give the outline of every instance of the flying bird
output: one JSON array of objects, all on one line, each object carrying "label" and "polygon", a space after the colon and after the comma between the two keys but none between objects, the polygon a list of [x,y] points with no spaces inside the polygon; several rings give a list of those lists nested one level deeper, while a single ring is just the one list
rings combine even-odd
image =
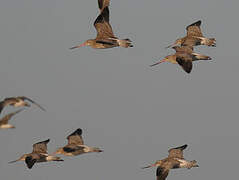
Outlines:
[{"label": "flying bird", "polygon": [[186,144],[184,145],[179,147],[173,148],[169,150],[169,154],[167,158],[160,160],[157,161],[153,164],[142,168],[142,169],[147,168],[153,167],[157,167],[156,173],[157,179],[158,180],[164,180],[167,178],[170,169],[183,168],[187,168],[189,169],[193,167],[199,167],[196,161],[195,160],[191,161],[188,161],[184,159],[183,154],[183,150],[186,149],[187,145]]},{"label": "flying bird", "polygon": [[185,37],[177,39],[173,44],[168,46],[167,48],[175,46],[191,46],[204,45],[211,46],[215,47],[216,45],[216,39],[214,38],[208,38],[204,37],[201,31],[200,24],[201,26],[201,20],[198,21],[186,27],[187,33],[187,35]]},{"label": "flying bird", "polygon": [[100,8],[100,14],[96,19],[94,23],[97,33],[97,37],[94,39],[90,39],[86,41],[82,44],[69,48],[72,49],[79,48],[85,46],[91,46],[92,48],[101,49],[117,47],[118,46],[126,48],[131,47],[133,47],[134,46],[130,43],[133,42],[129,39],[118,39],[114,34],[111,26],[109,22],[109,8],[108,8],[110,0],[98,0],[99,10]]},{"label": "flying bird", "polygon": [[0,130],[1,128],[4,129],[14,128],[16,127],[12,125],[7,122],[15,115],[23,110],[24,109],[19,109],[21,110],[18,110],[14,112],[10,113],[6,115],[2,118],[0,120]]},{"label": "flying bird", "polygon": [[6,98],[2,101],[0,103],[0,114],[1,112],[2,111],[4,107],[8,106],[8,105],[16,107],[22,107],[27,106],[25,107],[30,107],[30,104],[24,101],[26,100],[34,104],[40,108],[41,110],[45,111],[45,109],[37,103],[31,99],[27,97],[23,96],[20,96],[16,97],[10,97]]},{"label": "flying bird", "polygon": [[31,169],[35,163],[45,162],[52,161],[64,161],[61,158],[56,156],[50,155],[47,152],[47,144],[49,143],[50,139],[47,139],[47,140],[33,144],[33,149],[32,153],[26,154],[25,154],[18,159],[14,161],[8,162],[10,163],[14,163],[18,161],[25,161],[26,164],[29,169]]},{"label": "flying bird", "polygon": [[84,143],[83,139],[81,135],[82,135],[82,129],[79,128],[67,137],[68,143],[66,146],[56,149],[58,150],[53,154],[62,154],[66,156],[76,156],[84,153],[95,152],[104,152],[100,149],[95,147],[91,147],[84,145]]},{"label": "flying bird", "polygon": [[180,46],[173,46],[175,47],[171,47],[177,52],[175,54],[166,56],[166,57],[158,62],[151,65],[150,65],[151,67],[159,64],[165,62],[169,62],[174,64],[178,64],[183,68],[185,72],[190,73],[192,69],[192,63],[193,61],[202,60],[211,60],[211,57],[204,55],[196,53],[193,51],[193,47],[191,46],[184,46],[178,47]]}]

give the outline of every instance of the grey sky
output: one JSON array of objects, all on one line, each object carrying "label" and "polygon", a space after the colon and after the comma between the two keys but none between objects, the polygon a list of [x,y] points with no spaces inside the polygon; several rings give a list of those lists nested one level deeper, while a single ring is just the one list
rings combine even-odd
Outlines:
[{"label": "grey sky", "polygon": [[[23,180],[54,180],[58,179],[107,180],[150,180],[155,179],[155,170],[141,170],[140,167],[165,157],[169,148],[187,143],[189,147],[185,152],[185,158],[191,160],[196,159],[201,167],[188,170],[184,169],[171,171],[168,180],[236,179],[237,175],[238,164],[239,134],[238,129],[239,125],[238,114],[239,99],[238,70],[239,65],[238,56],[238,12],[239,0],[224,0],[132,0],[111,0],[110,13],[111,24],[116,35],[121,38],[130,38],[136,47],[127,49],[117,48],[102,50],[96,50],[86,47],[71,52],[68,48],[90,38],[94,38],[96,34],[93,23],[99,12],[96,0],[0,0],[0,55],[1,59],[0,72],[0,95],[2,99],[8,96],[26,95],[32,98],[46,108],[48,112],[44,112],[33,106],[15,117],[11,123],[15,125],[15,130],[0,130],[0,179]],[[186,74],[179,66],[166,63],[150,69],[149,65],[161,58],[173,52],[173,50],[165,50],[164,47],[170,44],[177,38],[184,36],[185,32],[185,26],[202,19],[202,30],[206,37],[215,37],[217,41],[217,48],[196,47],[195,51],[211,56],[213,60],[209,62],[196,62],[190,75]],[[83,129],[83,135],[86,144],[103,148],[105,153],[97,154],[93,153],[72,158],[66,157],[63,163],[48,163],[36,164],[32,170],[28,170],[23,162],[9,165],[8,161],[14,160],[24,153],[31,152],[33,143],[50,138],[49,152],[53,152],[56,148],[65,144],[67,135],[79,127]],[[9,107],[4,113],[14,110]]]}]

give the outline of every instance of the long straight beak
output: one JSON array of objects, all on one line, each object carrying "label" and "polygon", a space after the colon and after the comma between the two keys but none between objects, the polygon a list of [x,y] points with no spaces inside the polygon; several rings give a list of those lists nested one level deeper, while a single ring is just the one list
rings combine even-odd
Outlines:
[{"label": "long straight beak", "polygon": [[82,47],[86,46],[86,43],[82,43],[82,44],[69,48],[71,50]]},{"label": "long straight beak", "polygon": [[157,165],[155,164],[151,164],[153,165],[150,165],[140,168],[143,169],[154,167]]},{"label": "long straight beak", "polygon": [[20,159],[18,159],[13,161],[7,162],[10,163],[14,163],[20,161]]},{"label": "long straight beak", "polygon": [[149,66],[152,67],[161,63],[166,62],[166,59],[162,59],[164,60],[159,60],[161,61],[155,63],[151,65]]}]

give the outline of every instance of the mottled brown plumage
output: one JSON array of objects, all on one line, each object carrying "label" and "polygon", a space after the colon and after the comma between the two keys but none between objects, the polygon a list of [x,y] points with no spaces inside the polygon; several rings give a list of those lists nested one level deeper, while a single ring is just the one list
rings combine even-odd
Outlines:
[{"label": "mottled brown plumage", "polygon": [[45,162],[52,161],[64,161],[61,158],[53,155],[48,154],[47,151],[47,144],[49,143],[50,139],[47,139],[47,140],[40,142],[36,143],[33,145],[33,149],[32,153],[26,154],[25,154],[18,159],[14,161],[8,162],[10,163],[14,163],[18,161],[25,161],[26,164],[29,169],[31,169],[35,163]]},{"label": "mottled brown plumage", "polygon": [[175,54],[166,56],[166,57],[158,62],[151,65],[151,67],[159,64],[163,62],[169,62],[174,64],[178,64],[183,68],[185,72],[190,73],[192,69],[193,64],[192,63],[193,61],[202,60],[210,60],[212,59],[208,56],[207,56],[200,54],[194,52],[192,46],[174,46],[173,48],[176,52]]},{"label": "mottled brown plumage", "polygon": [[204,37],[202,33],[200,28],[201,22],[201,20],[197,21],[198,22],[193,23],[186,27],[187,33],[187,35],[185,37],[177,39],[173,44],[167,47],[167,48],[175,46],[192,46],[203,45],[212,46],[216,46],[216,39],[214,38],[208,38]]},{"label": "mottled brown plumage", "polygon": [[98,0],[99,10],[100,8],[100,14],[96,19],[94,23],[97,33],[97,37],[94,39],[90,39],[84,42],[83,44],[69,48],[72,49],[79,48],[85,46],[90,46],[93,48],[100,49],[111,48],[119,46],[127,48],[129,47],[133,47],[133,45],[131,45],[131,40],[129,39],[119,39],[115,36],[114,35],[112,28],[109,22],[109,7],[108,9],[109,4],[109,0]]},{"label": "mottled brown plumage", "polygon": [[6,98],[2,101],[0,103],[0,114],[1,112],[2,111],[4,107],[8,106],[8,105],[16,107],[24,107],[24,106],[28,107],[31,105],[28,103],[24,101],[26,100],[34,104],[40,108],[41,110],[45,111],[45,109],[37,103],[31,99],[25,96],[19,96],[17,97],[10,97]]},{"label": "mottled brown plumage", "polygon": [[19,109],[21,110],[18,110],[14,112],[10,113],[6,115],[2,118],[0,120],[0,128],[5,129],[11,128],[15,128],[16,127],[12,125],[7,122],[16,114],[22,111],[24,109]]},{"label": "mottled brown plumage", "polygon": [[98,148],[94,147],[91,147],[84,145],[83,139],[81,135],[82,135],[82,130],[79,128],[67,137],[68,143],[66,146],[56,149],[58,150],[53,154],[62,154],[66,156],[74,156],[86,153],[93,152],[101,152],[103,151]]},{"label": "mottled brown plumage", "polygon": [[195,160],[191,161],[188,161],[184,159],[183,154],[183,150],[186,149],[187,145],[186,144],[184,145],[179,147],[173,148],[169,150],[169,154],[167,158],[157,161],[153,164],[142,168],[158,167],[157,168],[156,173],[157,180],[165,180],[168,175],[170,169],[183,168],[187,168],[189,169],[193,167],[198,167],[197,163]]}]

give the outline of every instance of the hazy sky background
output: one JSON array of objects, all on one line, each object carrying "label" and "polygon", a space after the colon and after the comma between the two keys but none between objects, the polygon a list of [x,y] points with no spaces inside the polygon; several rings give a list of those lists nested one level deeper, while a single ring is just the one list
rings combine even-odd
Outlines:
[{"label": "hazy sky background", "polygon": [[[14,117],[11,122],[17,129],[0,130],[0,179],[19,180],[69,180],[73,179],[90,180],[155,180],[155,169],[142,170],[139,168],[167,156],[168,148],[186,144],[190,145],[185,151],[185,158],[191,160],[196,159],[200,167],[189,170],[183,169],[170,171],[168,180],[205,180],[234,179],[238,176],[239,126],[239,94],[239,70],[238,39],[239,25],[238,0],[117,0],[111,0],[110,13],[111,24],[117,37],[124,38],[130,38],[133,42],[134,48],[117,48],[102,50],[97,50],[86,47],[72,51],[68,48],[96,36],[93,23],[99,12],[96,0],[0,0],[0,7],[0,93],[1,99],[10,96],[19,96],[24,95],[33,99],[46,108],[48,112],[42,112],[39,108],[32,106]],[[163,48],[170,44],[176,39],[185,35],[185,26],[202,19],[202,30],[206,37],[215,37],[217,41],[217,47],[196,47],[195,51],[211,56],[213,60],[204,62],[196,62],[190,75],[186,73],[179,66],[165,63],[153,68],[148,67],[152,63],[175,51]],[[54,152],[57,147],[67,144],[66,136],[78,128],[83,128],[83,136],[86,144],[104,149],[104,153],[98,154],[94,153],[73,157],[64,157],[65,161],[36,164],[30,171],[23,162],[8,165],[9,161],[17,159],[21,155],[32,151],[32,144],[50,138],[48,146],[49,152]],[[9,106],[2,114],[15,110]]]}]

